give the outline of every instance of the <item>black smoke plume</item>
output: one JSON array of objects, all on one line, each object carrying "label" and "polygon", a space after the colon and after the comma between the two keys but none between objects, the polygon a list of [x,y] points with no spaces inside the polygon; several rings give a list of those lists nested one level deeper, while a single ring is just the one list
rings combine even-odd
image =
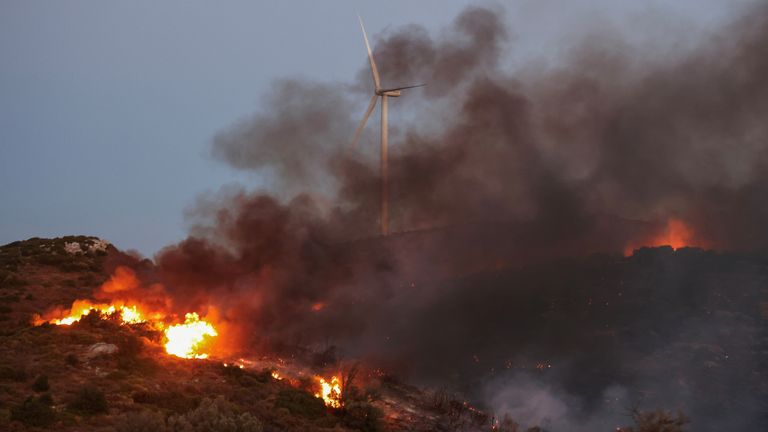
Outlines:
[{"label": "black smoke plume", "polygon": [[[361,69],[358,83],[349,86],[288,80],[278,82],[260,112],[215,136],[212,155],[238,169],[257,170],[271,180],[268,188],[260,192],[228,191],[197,206],[191,237],[160,252],[156,259],[160,279],[181,302],[217,305],[228,320],[244,329],[243,348],[259,350],[332,340],[347,354],[379,362],[426,383],[453,388],[490,405],[563,430],[614,425],[617,407],[609,414],[606,400],[687,408],[698,430],[747,430],[765,419],[765,388],[754,390],[749,377],[759,373],[757,347],[766,340],[756,306],[759,280],[766,280],[761,259],[694,251],[645,251],[627,259],[620,254],[628,244],[643,245],[675,218],[689,226],[697,243],[722,252],[757,253],[768,247],[768,126],[768,8],[763,2],[689,51],[659,59],[630,51],[621,41],[591,36],[554,66],[507,70],[504,58],[516,49],[502,10],[469,8],[436,38],[417,25],[384,33],[374,44],[384,82],[396,85],[427,81],[427,88],[407,93],[391,107],[407,113],[393,133],[391,164],[392,225],[397,234],[377,239],[378,171],[373,152],[352,153],[348,145],[368,89],[369,71]],[[529,409],[517,403],[515,386],[545,395],[543,407]],[[708,384],[711,380],[733,380],[734,385]],[[717,393],[717,397],[697,396],[698,391]]]}]

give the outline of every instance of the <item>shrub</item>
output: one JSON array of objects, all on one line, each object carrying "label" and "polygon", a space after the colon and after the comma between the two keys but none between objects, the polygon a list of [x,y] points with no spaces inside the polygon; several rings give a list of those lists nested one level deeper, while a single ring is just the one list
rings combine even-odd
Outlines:
[{"label": "shrub", "polygon": [[262,432],[263,426],[259,420],[248,413],[238,413],[234,406],[220,396],[214,399],[208,398],[203,400],[197,408],[182,415],[173,416],[168,419],[167,430],[171,432]]},{"label": "shrub", "polygon": [[37,392],[44,392],[50,389],[47,375],[39,375],[35,380],[32,385],[32,389]]},{"label": "shrub", "polygon": [[73,353],[70,353],[66,355],[65,359],[65,363],[70,366],[76,366],[79,364],[79,360],[77,356]]},{"label": "shrub", "polygon": [[108,405],[104,393],[96,387],[90,386],[82,387],[74,399],[68,404],[68,409],[72,411],[84,414],[93,414],[106,413],[108,410]]},{"label": "shrub", "polygon": [[381,421],[383,414],[381,410],[371,404],[363,402],[353,402],[344,407],[344,413],[343,422],[345,426],[365,432],[375,432],[383,430]]},{"label": "shrub", "polygon": [[49,405],[39,399],[30,396],[21,404],[12,408],[11,411],[11,420],[15,420],[27,425],[41,427],[47,426],[55,421],[55,413]]},{"label": "shrub", "polygon": [[315,418],[322,417],[325,413],[325,406],[322,400],[305,391],[294,389],[286,389],[279,392],[276,399],[275,406],[279,408],[286,408],[291,414],[301,416],[307,418]]},{"label": "shrub", "polygon": [[132,398],[135,403],[139,403],[151,405],[178,413],[183,413],[192,410],[198,404],[199,398],[191,397],[181,392],[174,390],[162,392],[139,391],[132,394]]},{"label": "shrub", "polygon": [[22,382],[26,381],[27,377],[26,371],[20,367],[13,367],[6,365],[2,365],[0,368],[0,380],[5,380],[18,382]]},{"label": "shrub", "polygon": [[10,288],[15,288],[22,287],[28,285],[27,281],[14,274],[11,274],[4,279],[2,286]]},{"label": "shrub", "polygon": [[153,411],[147,410],[136,413],[125,413],[118,417],[115,422],[115,432],[164,432],[167,430],[164,417],[160,414]]},{"label": "shrub", "polygon": [[44,393],[37,398],[40,402],[45,404],[49,406],[53,406],[54,405],[54,401],[50,393]]},{"label": "shrub", "polygon": [[632,417],[635,423],[634,427],[621,428],[620,432],[683,432],[685,427],[690,421],[683,413],[679,412],[675,415],[670,412],[661,410],[651,411],[640,411],[636,410],[632,413]]},{"label": "shrub", "polygon": [[221,370],[223,375],[231,379],[244,387],[251,387],[271,381],[271,369],[264,369],[260,372],[252,372],[236,367],[230,366],[226,367],[222,366]]},{"label": "shrub", "polygon": [[17,294],[9,294],[1,297],[0,298],[0,303],[16,303],[20,301],[20,296]]}]

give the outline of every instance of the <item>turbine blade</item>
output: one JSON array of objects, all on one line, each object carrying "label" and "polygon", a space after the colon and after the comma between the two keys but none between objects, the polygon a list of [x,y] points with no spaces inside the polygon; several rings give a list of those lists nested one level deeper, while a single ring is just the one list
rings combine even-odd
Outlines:
[{"label": "turbine blade", "polygon": [[371,48],[368,40],[366,31],[364,27],[363,22],[359,14],[358,17],[364,37],[365,43],[367,50],[368,55],[371,69],[376,91],[378,92],[381,88],[380,83],[380,79],[378,71],[373,57]]},{"label": "turbine blade", "polygon": [[358,127],[355,133],[352,143],[352,148],[356,149],[359,139],[365,126],[367,121],[371,114],[374,109],[377,102],[378,95],[374,94],[371,99],[368,107],[363,118]]},{"label": "turbine blade", "polygon": [[420,84],[416,85],[413,85],[401,87],[394,88],[381,90],[383,92],[393,91],[402,90],[408,89],[422,87],[427,85],[425,84]]}]

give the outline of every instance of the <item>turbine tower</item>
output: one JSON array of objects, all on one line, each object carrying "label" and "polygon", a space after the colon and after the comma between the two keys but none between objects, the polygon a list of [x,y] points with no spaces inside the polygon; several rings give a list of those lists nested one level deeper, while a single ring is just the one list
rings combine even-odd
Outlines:
[{"label": "turbine tower", "polygon": [[383,236],[387,235],[389,230],[388,223],[388,215],[389,211],[388,204],[389,189],[388,180],[388,97],[400,97],[402,90],[424,86],[426,84],[413,85],[394,88],[382,89],[379,74],[373,57],[372,52],[362,20],[358,15],[363,34],[371,69],[374,85],[374,92],[364,116],[355,133],[352,144],[354,150],[370,115],[374,109],[379,98],[381,98],[381,126],[380,163],[381,189],[380,194],[380,232]]}]

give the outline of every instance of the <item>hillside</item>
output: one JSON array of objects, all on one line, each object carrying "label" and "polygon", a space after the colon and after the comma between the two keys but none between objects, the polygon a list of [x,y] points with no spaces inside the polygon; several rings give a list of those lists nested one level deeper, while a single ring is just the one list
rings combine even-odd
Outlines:
[{"label": "hillside", "polygon": [[[300,431],[304,430],[419,431],[521,431],[537,421],[553,430],[564,430],[562,421],[521,409],[509,391],[535,396],[545,388],[579,396],[582,417],[611,419],[629,403],[644,409],[683,409],[692,419],[694,430],[715,430],[729,424],[742,431],[761,423],[767,392],[765,373],[768,264],[759,256],[720,254],[693,249],[645,248],[631,256],[595,255],[514,266],[503,264],[448,274],[438,270],[418,281],[421,294],[438,293],[413,316],[399,309],[403,322],[394,322],[385,331],[398,348],[369,347],[371,358],[405,358],[408,367],[383,370],[377,364],[344,359],[332,346],[320,351],[296,345],[277,354],[247,352],[231,358],[186,359],[167,354],[162,331],[146,323],[124,324],[118,315],[89,314],[71,325],[52,325],[34,317],[54,308],[68,308],[76,299],[90,299],[118,265],[129,263],[139,271],[152,273],[153,263],[139,260],[96,238],[83,236],[13,242],[0,248],[0,429],[84,431],[195,430],[193,424],[224,430]],[[318,398],[318,377],[340,376],[345,407],[338,409]],[[433,251],[407,244],[408,254],[425,262]],[[607,400],[606,389],[621,387],[627,394],[625,399]],[[497,398],[488,400],[487,394],[499,383],[505,383]],[[521,427],[510,420],[498,422],[510,413]],[[619,413],[623,425],[631,421],[626,414]],[[404,385],[404,379],[422,386]],[[478,410],[465,401],[477,401]],[[530,377],[541,383],[532,387]]]},{"label": "hillside", "polygon": [[[474,415],[460,402],[406,385],[380,372],[359,368],[355,387],[344,410],[329,409],[313,394],[317,387],[310,373],[328,370],[327,363],[308,353],[290,360],[266,357],[236,360],[233,364],[221,359],[183,359],[169,355],[162,349],[162,334],[146,325],[123,325],[117,317],[91,314],[70,326],[31,323],[34,316],[54,307],[67,307],[77,299],[89,298],[96,288],[108,279],[115,264],[135,260],[93,237],[71,236],[54,239],[33,239],[11,243],[0,248],[0,319],[3,323],[0,340],[0,427],[4,430],[52,429],[66,431],[102,431],[163,430],[167,418],[168,430],[192,430],[187,423],[219,421],[221,430],[301,431],[306,430],[453,430],[456,425],[471,425]],[[226,429],[224,424],[238,424],[240,429]],[[332,359],[333,365],[343,369],[343,365]]]}]

